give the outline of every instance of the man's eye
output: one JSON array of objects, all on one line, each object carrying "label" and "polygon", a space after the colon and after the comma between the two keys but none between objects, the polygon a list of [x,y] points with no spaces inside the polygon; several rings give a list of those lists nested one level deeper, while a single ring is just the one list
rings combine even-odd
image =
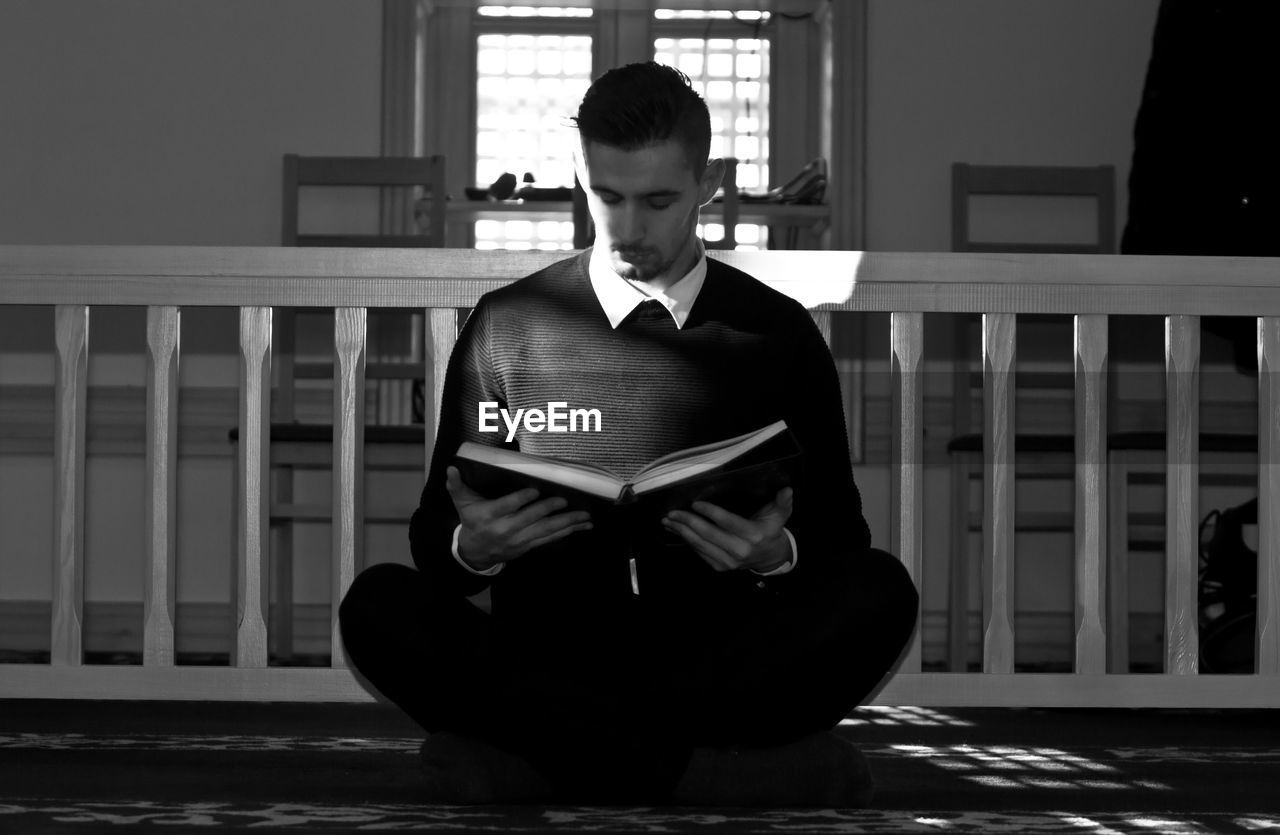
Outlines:
[{"label": "man's eye", "polygon": [[602,194],[600,196],[600,200],[607,205],[614,205],[622,201],[617,195],[608,195]]},{"label": "man's eye", "polygon": [[669,208],[674,205],[674,201],[668,200],[662,200],[660,201],[650,201],[650,207],[656,210],[664,210]]}]

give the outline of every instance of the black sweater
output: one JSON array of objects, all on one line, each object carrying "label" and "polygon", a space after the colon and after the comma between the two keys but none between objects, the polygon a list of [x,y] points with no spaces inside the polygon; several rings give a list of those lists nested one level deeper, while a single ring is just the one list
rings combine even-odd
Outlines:
[{"label": "black sweater", "polygon": [[[792,572],[765,581],[771,593],[823,581],[832,560],[854,557],[869,546],[869,533],[852,475],[838,379],[828,348],[804,307],[735,268],[709,259],[706,280],[683,328],[677,330],[665,309],[653,317],[643,305],[613,330],[589,282],[589,250],[484,296],[465,324],[449,362],[437,438],[428,479],[410,529],[412,557],[430,581],[472,595],[491,582],[460,567],[451,554],[451,538],[459,519],[445,487],[445,471],[461,441],[503,444],[507,427],[495,434],[478,432],[478,403],[493,400],[511,413],[563,401],[568,407],[600,410],[600,432],[518,432],[512,444],[524,452],[590,461],[627,478],[655,457],[750,431],[784,418],[800,443],[804,461],[788,526],[796,540],[800,559]],[[582,613],[582,608],[606,608],[632,596],[629,559],[635,558],[641,595],[654,599],[696,599],[699,595],[760,593],[759,578],[747,572],[715,573],[687,547],[636,533],[623,542],[600,527],[521,555],[491,580],[494,616]]]}]

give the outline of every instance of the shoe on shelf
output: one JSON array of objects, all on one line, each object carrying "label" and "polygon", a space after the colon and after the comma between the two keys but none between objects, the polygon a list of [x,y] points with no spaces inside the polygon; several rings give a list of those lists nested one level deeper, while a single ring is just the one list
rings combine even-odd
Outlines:
[{"label": "shoe on shelf", "polygon": [[857,747],[830,732],[810,736],[789,744],[773,747],[695,748],[685,773],[672,796],[672,802],[682,806],[860,808],[869,806],[874,793],[874,784],[868,763]]}]

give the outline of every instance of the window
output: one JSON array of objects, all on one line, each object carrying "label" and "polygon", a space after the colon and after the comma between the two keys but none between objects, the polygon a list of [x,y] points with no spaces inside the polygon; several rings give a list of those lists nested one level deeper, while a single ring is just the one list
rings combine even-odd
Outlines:
[{"label": "window", "polygon": [[551,18],[572,18],[593,17],[593,10],[589,8],[575,7],[550,7],[483,5],[476,10],[481,17],[506,18],[528,18],[532,17]]},{"label": "window", "polygon": [[[705,98],[710,112],[712,133],[711,156],[737,159],[736,182],[739,190],[764,191],[769,185],[769,41],[766,28],[771,16],[765,12],[702,11],[659,9],[654,12],[654,60],[674,66],[689,76],[695,89]],[[739,249],[764,249],[768,228],[750,224],[738,224],[735,234]],[[720,223],[705,223],[699,231],[710,243],[724,238],[724,229]]]},{"label": "window", "polygon": [[[591,81],[593,39],[580,20],[560,21],[591,16],[591,9],[557,7],[482,6],[478,10],[476,116],[476,150],[475,183],[488,186],[505,173],[514,174],[520,187],[528,174],[538,187],[573,186],[574,178],[568,142],[571,129],[568,122]],[[478,220],[474,228],[477,249],[571,249],[574,238],[571,220],[532,220],[514,215],[510,220]]]},{"label": "window", "polygon": [[[569,121],[592,79],[593,59],[612,67],[616,55],[652,54],[655,60],[681,68],[708,103],[712,124],[712,155],[736,159],[736,184],[743,191],[765,191],[769,183],[771,14],[760,11],[655,9],[648,27],[637,26],[597,43],[596,28],[613,31],[614,13],[570,6],[522,6],[493,4],[469,11],[475,36],[476,103],[474,183],[484,188],[506,172],[515,175],[518,188],[528,174],[539,187],[571,186],[574,182],[571,160],[572,128]],[[574,229],[568,217],[539,211],[535,202],[514,213],[507,205],[474,224],[475,246],[487,249],[571,249]],[[762,249],[767,245],[767,227],[740,223],[734,232],[739,249]],[[709,216],[698,232],[712,244],[725,238],[719,217]],[[617,52],[595,56],[604,43]]]}]

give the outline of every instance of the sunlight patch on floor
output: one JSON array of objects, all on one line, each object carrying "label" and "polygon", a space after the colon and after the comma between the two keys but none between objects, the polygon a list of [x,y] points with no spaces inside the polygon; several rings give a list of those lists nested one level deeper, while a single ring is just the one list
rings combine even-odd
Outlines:
[{"label": "sunlight patch on floor", "polygon": [[957,745],[940,746],[900,744],[889,746],[890,751],[913,758],[926,760],[938,768],[955,773],[961,778],[989,788],[1031,788],[1055,790],[1063,789],[1169,791],[1171,786],[1147,779],[1128,780],[1117,767],[1058,749],[1040,747]]},{"label": "sunlight patch on floor", "polygon": [[858,709],[852,714],[840,722],[841,726],[849,727],[873,725],[883,726],[940,727],[973,727],[973,722],[931,708],[907,706],[866,706]]}]

